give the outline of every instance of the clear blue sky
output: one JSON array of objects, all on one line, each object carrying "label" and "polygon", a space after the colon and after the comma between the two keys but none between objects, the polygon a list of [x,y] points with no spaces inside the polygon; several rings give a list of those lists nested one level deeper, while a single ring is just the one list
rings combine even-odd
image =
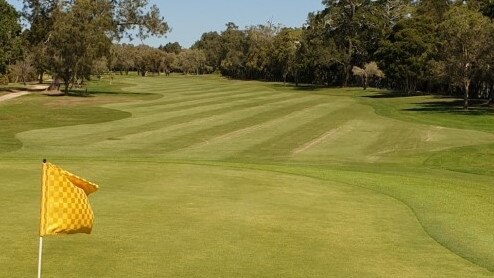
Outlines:
[{"label": "clear blue sky", "polygon": [[[145,43],[155,46],[177,41],[184,47],[188,47],[201,37],[204,32],[213,31],[220,31],[224,30],[225,24],[231,21],[243,28],[252,25],[263,24],[269,21],[291,27],[300,27],[305,23],[308,13],[315,11],[322,10],[323,6],[320,0],[186,0],[178,1],[164,0],[160,1],[156,0],[150,0],[150,3],[156,4],[160,7],[161,13],[172,29],[172,32],[168,34],[166,38],[152,38],[146,41]],[[22,6],[22,0],[6,0],[20,10]]]}]

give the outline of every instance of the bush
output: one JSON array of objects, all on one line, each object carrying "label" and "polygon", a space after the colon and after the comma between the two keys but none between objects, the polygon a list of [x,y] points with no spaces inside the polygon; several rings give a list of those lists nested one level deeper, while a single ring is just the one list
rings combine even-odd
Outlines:
[{"label": "bush", "polygon": [[1,75],[0,73],[0,85],[8,85],[9,81],[9,79],[7,75]]}]

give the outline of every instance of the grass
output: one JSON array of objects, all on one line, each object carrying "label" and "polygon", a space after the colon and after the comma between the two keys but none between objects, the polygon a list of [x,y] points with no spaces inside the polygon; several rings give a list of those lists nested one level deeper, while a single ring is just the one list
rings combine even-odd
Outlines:
[{"label": "grass", "polygon": [[[39,162],[45,158],[100,184],[102,189],[91,197],[96,216],[96,226],[92,236],[46,237],[44,270],[46,277],[324,277],[490,277],[494,275],[494,210],[493,165],[494,116],[488,109],[466,114],[448,105],[449,100],[427,97],[383,98],[380,91],[366,92],[356,89],[333,89],[313,88],[302,90],[277,84],[226,80],[216,76],[201,77],[183,76],[144,78],[117,76],[115,85],[109,87],[105,81],[93,83],[85,97],[54,97],[31,95],[0,104],[1,133],[0,138],[0,191],[4,201],[0,203],[0,243],[4,251],[0,253],[0,269],[10,277],[23,277],[35,274],[39,189]],[[447,111],[423,110],[432,101],[437,108],[442,101]]]}]

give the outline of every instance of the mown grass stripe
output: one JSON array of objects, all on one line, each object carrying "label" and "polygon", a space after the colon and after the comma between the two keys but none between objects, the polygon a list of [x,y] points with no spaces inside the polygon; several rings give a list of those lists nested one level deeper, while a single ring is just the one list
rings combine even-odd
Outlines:
[{"label": "mown grass stripe", "polygon": [[[164,101],[154,101],[146,103],[135,104],[128,107],[143,108],[161,106],[171,105],[176,104],[187,102],[198,101],[207,99],[228,97],[229,96],[235,96],[253,93],[257,93],[262,92],[260,93],[269,94],[259,90],[241,90],[243,91],[234,90],[234,93],[231,91],[224,92],[220,91],[221,92],[216,91],[212,92],[203,92],[196,94],[192,95],[192,97],[184,97],[181,95],[178,96],[174,95],[173,99],[168,99]],[[169,97],[165,92],[163,95]]]},{"label": "mown grass stripe", "polygon": [[342,125],[355,117],[356,116],[349,116],[346,112],[348,108],[345,107],[316,118],[308,122],[298,126],[294,126],[294,128],[280,135],[274,136],[263,142],[241,152],[235,155],[235,159],[242,157],[248,159],[277,160],[277,159],[290,157],[294,151],[301,148],[305,145],[321,137],[329,131]]},{"label": "mown grass stripe", "polygon": [[181,135],[166,141],[165,145],[162,143],[163,147],[157,149],[161,152],[169,152],[188,147],[195,144],[203,142],[218,136],[257,125],[278,118],[282,117],[295,112],[315,106],[322,101],[319,99],[313,99],[303,102],[285,106],[259,113],[253,116],[249,116],[245,118],[222,124],[201,130],[191,133]]},{"label": "mown grass stripe", "polygon": [[[278,95],[281,95],[278,93],[268,93],[263,92],[253,95],[243,95],[231,94],[224,96],[204,97],[204,98],[192,100],[182,101],[177,100],[170,104],[158,104],[154,106],[148,106],[154,110],[165,110],[168,112],[184,110],[201,106],[213,105],[217,104],[221,104],[229,102],[233,102],[243,100],[247,100]],[[173,106],[172,108],[167,108],[163,106]],[[144,110],[149,112],[149,109]],[[207,100],[209,101],[202,101]],[[175,105],[180,104],[182,105]]]},{"label": "mown grass stripe", "polygon": [[272,105],[289,100],[310,97],[306,95],[290,95],[288,96],[283,96],[271,99],[263,99],[246,103],[244,102],[237,104],[231,104],[227,106],[183,115],[173,116],[172,117],[143,124],[138,122],[136,126],[127,126],[124,128],[120,128],[116,130],[104,132],[100,132],[97,134],[92,134],[91,139],[86,142],[89,144],[98,141],[106,140],[108,138],[113,138],[132,135],[140,133],[144,131],[148,132],[170,126],[188,122],[201,118],[205,118],[226,113],[250,108],[260,106]]}]

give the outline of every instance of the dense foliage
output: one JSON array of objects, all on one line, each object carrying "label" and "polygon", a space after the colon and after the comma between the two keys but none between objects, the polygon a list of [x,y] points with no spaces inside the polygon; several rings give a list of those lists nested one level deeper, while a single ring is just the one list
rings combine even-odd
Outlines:
[{"label": "dense foliage", "polygon": [[[425,0],[419,1],[397,0],[346,0],[342,1],[324,0],[325,10],[309,14],[307,22],[302,28],[281,28],[270,24],[249,27],[243,30],[230,22],[222,33],[205,33],[193,47],[208,53],[206,63],[223,74],[233,78],[299,82],[337,86],[344,86],[360,84],[378,86],[411,94],[418,91],[450,94],[464,97],[466,108],[470,98],[486,98],[492,100],[494,92],[494,22],[494,0],[447,1]],[[352,74],[355,67],[361,68],[374,61],[384,73],[364,78]]]},{"label": "dense foliage", "polygon": [[18,53],[16,53],[19,48],[19,36],[21,31],[21,27],[18,21],[19,15],[14,8],[10,5],[4,0],[0,0],[0,75],[5,74],[7,70],[7,65],[11,63],[16,57]]}]

